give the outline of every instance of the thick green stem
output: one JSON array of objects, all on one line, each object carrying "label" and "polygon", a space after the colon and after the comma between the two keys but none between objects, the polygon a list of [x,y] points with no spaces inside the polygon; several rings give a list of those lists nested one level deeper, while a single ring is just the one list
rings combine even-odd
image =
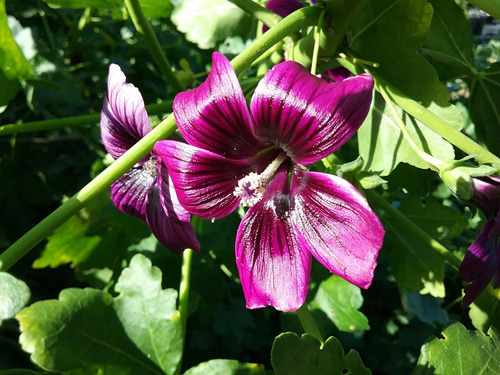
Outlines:
[{"label": "thick green stem", "polygon": [[[182,334],[184,345],[185,343],[187,322],[189,302],[190,280],[192,265],[193,249],[186,249],[183,254],[183,261],[181,271],[181,280],[179,290],[179,311],[181,320],[182,328]],[[180,374],[182,365],[182,356],[177,367],[175,374]]]},{"label": "thick green stem", "polygon": [[283,18],[264,7],[263,7],[251,0],[228,0],[232,3],[249,14],[256,19],[262,22],[268,26],[268,27],[272,27],[278,23],[278,22]]},{"label": "thick green stem", "polygon": [[462,261],[440,243],[430,236],[408,218],[395,208],[386,200],[374,191],[372,190],[366,190],[366,195],[369,200],[380,208],[385,211],[386,214],[396,220],[401,227],[414,235],[429,247],[440,255],[457,269],[458,269]]},{"label": "thick green stem", "polygon": [[[85,125],[98,123],[100,119],[100,113],[70,117],[63,118],[29,122],[18,124],[7,124],[0,127],[0,136],[4,136],[29,132],[53,130],[62,128],[77,127]],[[172,108],[172,101],[166,101],[161,103],[148,105],[146,109],[149,115],[152,115],[160,113],[170,112]]]},{"label": "thick green stem", "polygon": [[142,11],[139,0],[125,0],[125,4],[136,29],[145,39],[147,47],[165,79],[169,82],[175,92],[183,91],[184,87],[172,70],[172,69],[161,47],[151,26]]},{"label": "thick green stem", "polygon": [[[62,224],[86,205],[92,199],[107,188],[149,152],[157,141],[167,138],[176,128],[174,117],[170,115],[148,134],[81,190],[14,243],[0,255],[0,272],[8,269]],[[308,7],[295,12],[281,21],[257,40],[231,62],[237,75],[241,73],[250,66],[252,62],[274,45],[279,42],[287,35],[307,26],[313,25],[317,22],[321,10],[316,7]]]},{"label": "thick green stem", "polygon": [[311,313],[308,308],[305,302],[296,312],[303,327],[305,332],[315,337],[320,342],[322,347],[325,343],[321,334]]},{"label": "thick green stem", "polygon": [[[374,72],[370,71],[375,80],[375,89],[380,92],[384,91],[390,100],[407,113],[441,136],[452,144],[466,153],[473,156],[480,163],[488,163],[495,164],[498,168],[500,165],[500,158],[483,147],[459,131],[453,128],[445,121],[414,100],[408,97],[382,79]],[[341,65],[353,72],[357,72],[359,68],[353,62],[337,57],[336,61]]]}]

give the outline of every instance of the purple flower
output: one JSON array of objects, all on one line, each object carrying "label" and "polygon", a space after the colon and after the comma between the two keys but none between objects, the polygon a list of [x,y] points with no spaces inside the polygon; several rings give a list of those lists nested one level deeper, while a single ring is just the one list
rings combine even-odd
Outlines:
[{"label": "purple flower", "polygon": [[213,69],[205,82],[197,88],[178,94],[174,100],[174,114],[181,133],[189,144],[172,141],[161,141],[156,144],[154,152],[168,168],[180,202],[188,211],[205,219],[217,219],[228,215],[240,204],[249,207],[237,231],[236,246],[236,260],[247,306],[252,309],[271,305],[282,311],[294,311],[304,303],[308,289],[312,255],[332,272],[363,288],[370,286],[384,234],[382,225],[361,194],[348,182],[336,176],[307,170],[304,165],[314,163],[331,154],[355,133],[367,115],[371,102],[373,82],[371,75],[365,74],[336,83],[328,83],[312,75],[298,63],[288,61],[278,64],[264,76],[258,85],[251,100],[249,111],[235,73],[227,59],[221,54],[213,53]]},{"label": "purple flower", "polygon": [[[115,206],[123,212],[144,221],[155,235],[159,242],[175,253],[180,253],[187,247],[199,252],[199,245],[192,227],[189,223],[190,215],[179,203],[166,168],[162,167],[154,155],[150,153],[114,183],[111,187],[111,197]],[[143,99],[138,89],[131,84],[126,84],[126,77],[117,65],[111,64],[109,69],[108,82],[108,88],[101,113],[101,136],[105,148],[115,160],[152,130],[144,104]]]},{"label": "purple flower", "polygon": [[500,228],[500,177],[479,177],[473,179],[474,194],[470,201],[474,206],[478,208],[486,215],[488,219],[477,238],[469,248],[459,268],[460,275],[469,283],[464,289],[465,295],[462,303],[463,307],[469,306],[487,286],[493,278],[493,288],[498,288],[500,285],[500,250],[499,246]]}]

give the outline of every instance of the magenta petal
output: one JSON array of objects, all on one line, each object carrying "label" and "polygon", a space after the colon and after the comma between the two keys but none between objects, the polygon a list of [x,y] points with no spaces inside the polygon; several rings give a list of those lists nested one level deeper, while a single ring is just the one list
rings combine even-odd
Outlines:
[{"label": "magenta petal", "polygon": [[108,83],[108,89],[105,97],[101,114],[101,134],[104,146],[115,160],[120,156],[151,130],[151,125],[145,108],[143,99],[139,91],[134,85],[125,83],[127,79],[117,64],[111,64],[109,68]]},{"label": "magenta petal", "polygon": [[[189,222],[183,221],[177,216],[172,204],[169,202],[170,195],[164,196],[156,184],[151,190],[149,196],[146,213],[146,221],[149,227],[160,243],[173,252],[179,254],[186,248],[190,248],[197,252],[201,249],[193,228]],[[169,186],[164,186],[162,191],[170,191]]]},{"label": "magenta petal", "polygon": [[249,160],[239,160],[229,159],[211,152],[179,142],[169,140],[157,142],[154,148],[154,152],[159,158],[162,164],[166,166],[169,174],[172,179],[180,204],[189,212],[206,219],[218,219],[228,215],[238,206],[240,199],[233,194],[239,180],[251,172],[261,172],[265,164],[273,154]]},{"label": "magenta petal", "polygon": [[116,182],[111,185],[111,197],[114,204],[119,210],[140,220],[145,221],[146,207],[149,192],[155,183],[155,177],[140,166],[137,165],[121,176]]},{"label": "magenta petal", "polygon": [[[302,8],[306,6],[305,4],[297,0],[269,0],[266,4],[266,8],[282,17],[285,17],[297,10]],[[265,32],[270,28],[264,25],[262,31]]]},{"label": "magenta petal", "polygon": [[243,158],[251,156],[263,148],[255,138],[249,113],[239,82],[233,69],[226,57],[214,51],[213,56],[213,67],[206,81],[196,88],[186,92],[179,93],[174,99],[173,108],[174,115],[180,132],[189,144],[224,156],[236,158]]},{"label": "magenta petal", "polygon": [[262,141],[271,143],[284,150],[297,164],[306,164],[313,163],[329,155],[348,140],[356,132],[363,122],[370,108],[372,96],[373,80],[370,75],[364,74],[333,83],[327,82],[310,74],[308,70],[292,60],[276,64],[261,80],[254,93],[250,107],[256,134]]},{"label": "magenta petal", "polygon": [[495,222],[491,217],[486,223],[478,236],[474,242],[469,248],[459,268],[459,273],[466,281],[470,282],[465,288],[465,295],[462,304],[465,308],[472,303],[487,286],[495,274],[499,272],[497,268],[499,264],[499,246],[497,238],[490,238],[489,234],[494,226]]},{"label": "magenta petal", "polygon": [[283,192],[288,183],[288,173],[284,171],[276,176],[270,184],[262,200],[248,210],[239,227],[236,240],[236,259],[241,282],[245,296],[247,308],[252,309],[269,306],[270,305],[281,311],[296,311],[304,302],[308,291],[311,263],[311,254],[305,250],[290,221],[289,208],[289,195]]},{"label": "magenta petal", "polygon": [[382,225],[375,213],[371,210],[363,196],[348,182],[339,177],[323,173],[302,171],[296,167],[291,187],[292,205],[292,220],[296,230],[309,246],[308,250],[327,268],[333,273],[362,288],[368,288],[372,281],[378,252],[382,245],[384,232]]}]

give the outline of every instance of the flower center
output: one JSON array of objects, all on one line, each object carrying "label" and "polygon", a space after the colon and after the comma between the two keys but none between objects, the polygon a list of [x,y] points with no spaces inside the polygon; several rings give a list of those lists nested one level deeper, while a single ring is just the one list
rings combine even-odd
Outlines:
[{"label": "flower center", "polygon": [[156,156],[152,155],[149,159],[144,162],[142,166],[144,170],[145,171],[149,173],[152,177],[157,177],[158,173],[158,167],[157,160]]},{"label": "flower center", "polygon": [[238,181],[238,186],[235,187],[233,194],[237,197],[241,198],[241,204],[245,207],[252,207],[262,199],[268,184],[274,175],[278,168],[288,156],[285,152],[281,152],[276,159],[271,162],[261,174],[254,173],[253,171]]}]

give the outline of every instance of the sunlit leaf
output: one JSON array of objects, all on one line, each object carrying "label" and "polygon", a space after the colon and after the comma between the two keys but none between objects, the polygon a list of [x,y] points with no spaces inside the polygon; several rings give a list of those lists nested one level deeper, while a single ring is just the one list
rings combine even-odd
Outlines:
[{"label": "sunlit leaf", "polygon": [[[0,68],[4,75],[8,79],[18,79],[23,80],[34,77],[35,73],[32,67],[23,54],[21,50],[14,40],[8,25],[5,4],[5,0],[0,0]],[[12,84],[10,84],[10,91],[12,91]]]},{"label": "sunlit leaf", "polygon": [[481,293],[475,301],[470,305],[469,316],[475,328],[484,332],[487,332],[490,327],[494,327],[498,330],[500,330],[500,289],[493,290],[491,286],[488,286],[486,290]]},{"label": "sunlit leaf", "polygon": [[351,48],[362,58],[379,63],[380,67],[372,70],[374,75],[381,78],[404,94],[418,102],[445,121],[452,127],[461,129],[463,121],[457,109],[449,103],[450,94],[446,87],[439,81],[437,73],[429,62],[417,52],[424,44],[428,38],[433,11],[432,6],[425,0],[370,0],[358,14],[352,28],[349,38]]},{"label": "sunlit leaf", "polygon": [[311,308],[317,308],[324,312],[327,316],[336,326],[339,330],[350,332],[364,330],[369,330],[368,318],[358,310],[363,305],[363,298],[361,294],[360,288],[335,275],[331,275],[328,279],[322,281],[314,298],[311,303]]},{"label": "sunlit leaf", "polygon": [[267,373],[264,369],[264,365],[245,363],[240,363],[235,360],[216,359],[204,362],[190,369],[183,374],[186,375],[204,375],[208,374],[213,375],[242,375],[263,374]]},{"label": "sunlit leaf", "polygon": [[199,48],[206,49],[213,48],[227,37],[242,34],[248,34],[252,21],[245,12],[231,3],[225,0],[192,0],[180,2],[182,3],[175,7],[171,18],[173,23],[177,26],[178,30],[186,34],[186,39],[197,44]]},{"label": "sunlit leaf", "polygon": [[123,4],[123,0],[43,0],[52,7],[57,8],[75,9],[92,8],[108,9],[109,10],[116,9]]},{"label": "sunlit leaf", "polygon": [[174,289],[161,290],[162,272],[156,267],[152,267],[150,260],[141,254],[137,254],[132,259],[128,268],[124,269],[115,288],[120,294],[114,301],[114,307],[127,335],[147,357],[161,368],[167,374],[173,374],[181,357],[183,340],[179,313],[176,308],[177,293]]},{"label": "sunlit leaf", "polygon": [[479,374],[488,375],[497,375],[500,369],[500,339],[496,330],[492,329],[486,334],[479,331],[469,331],[462,324],[455,322],[446,327],[442,333],[443,338],[433,337],[422,346],[421,352],[418,363],[413,375],[429,374],[438,375],[460,374],[463,375],[475,375]]},{"label": "sunlit leaf", "polygon": [[[115,299],[107,293],[96,289],[64,289],[60,294],[58,300],[49,300],[38,302],[20,311],[16,316],[21,326],[20,342],[24,350],[30,353],[33,362],[45,369],[60,371],[72,371],[71,374],[87,373],[92,368],[92,373],[133,374],[172,374],[180,357],[181,346],[179,313],[175,310],[176,294],[175,290],[161,290],[161,272],[142,255],[137,255],[132,259],[130,268],[125,269],[117,285],[120,295]],[[157,367],[156,363],[163,367],[164,371]]]},{"label": "sunlit leaf", "polygon": [[397,108],[397,115],[393,112],[380,95],[376,94],[372,108],[365,121],[358,132],[358,142],[360,154],[365,162],[364,169],[379,173],[384,177],[397,167],[399,163],[404,162],[423,169],[430,168],[429,164],[416,154],[404,136],[397,124],[397,116],[401,118],[412,139],[419,148],[441,160],[454,159],[454,151],[452,145],[439,135]]},{"label": "sunlit leaf", "polygon": [[30,291],[28,287],[24,282],[5,272],[0,272],[0,321],[14,317],[26,304],[30,297]]},{"label": "sunlit leaf", "polygon": [[300,337],[294,333],[288,332],[278,335],[274,342],[271,354],[271,361],[276,375],[301,375],[305,374],[326,375],[354,374],[359,375],[367,375],[371,373],[363,364],[359,355],[356,351],[352,350],[345,356],[344,351],[340,342],[334,337],[328,338],[321,349],[318,340],[307,334]]}]

